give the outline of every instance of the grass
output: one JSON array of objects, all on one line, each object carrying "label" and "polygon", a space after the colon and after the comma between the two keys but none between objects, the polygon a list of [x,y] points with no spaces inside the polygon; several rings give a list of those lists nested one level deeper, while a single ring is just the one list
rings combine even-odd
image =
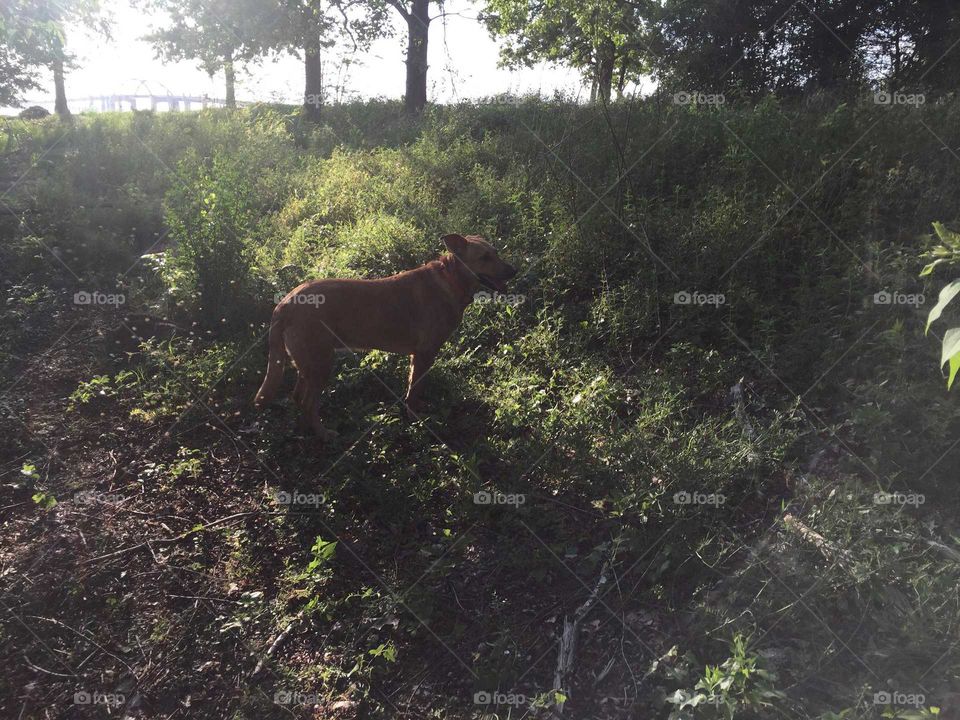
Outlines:
[{"label": "grass", "polygon": [[[24,178],[5,198],[12,212],[0,220],[2,368],[2,604],[0,709],[14,717],[67,717],[113,703],[144,717],[447,717],[546,715],[562,699],[569,717],[925,717],[953,706],[960,661],[950,639],[958,621],[954,493],[956,414],[936,368],[936,341],[923,338],[923,305],[874,302],[876,292],[933,296],[919,272],[930,221],[955,219],[957,164],[940,145],[956,143],[956,108],[762,103],[709,110],[671,106],[654,99],[601,111],[559,103],[443,107],[413,124],[390,102],[334,107],[314,130],[285,108],[78,117],[75,123],[6,121],[5,175]],[[512,303],[474,304],[430,375],[429,412],[420,422],[408,422],[399,408],[406,359],[382,353],[341,358],[320,410],[340,438],[321,449],[296,433],[293,408],[284,402],[258,416],[248,405],[265,363],[265,329],[274,296],[307,276],[380,276],[431,259],[448,230],[480,232],[521,268]],[[553,684],[559,631],[603,577],[599,596],[580,628],[575,671],[559,697]],[[124,299],[75,305],[78,291]]]}]

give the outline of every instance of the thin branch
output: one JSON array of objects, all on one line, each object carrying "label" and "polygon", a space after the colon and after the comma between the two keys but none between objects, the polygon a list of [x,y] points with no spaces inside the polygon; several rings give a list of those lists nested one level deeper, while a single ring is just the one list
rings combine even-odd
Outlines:
[{"label": "thin branch", "polygon": [[410,16],[410,13],[399,0],[386,0],[386,2],[397,10],[405,20],[409,20]]},{"label": "thin branch", "polygon": [[[608,575],[612,569],[615,556],[615,550],[604,564],[595,586],[588,597],[575,612],[572,617],[566,616],[564,620],[553,684],[554,690],[568,696],[568,678],[572,672],[574,666],[578,632],[580,624],[599,599],[601,589],[609,580]],[[558,716],[562,714],[564,704],[560,703],[555,707],[555,712]]]},{"label": "thin branch", "polygon": [[266,660],[270,658],[289,635],[296,625],[303,619],[304,611],[301,610],[289,623],[270,645],[265,654],[258,662],[250,677],[252,678],[257,676],[263,668]]},{"label": "thin branch", "polygon": [[226,522],[251,515],[257,514],[261,511],[250,511],[235,514],[215,520],[185,532],[177,536],[144,541],[144,542],[86,560],[79,564],[83,565],[90,564],[98,561],[115,557],[146,548],[151,549],[151,544],[170,544],[182,541],[194,535]]},{"label": "thin branch", "polygon": [[478,15],[466,15],[460,12],[443,12],[439,14],[428,18],[428,22],[432,22],[434,20],[449,17],[459,17],[479,22],[482,20],[482,16]]}]

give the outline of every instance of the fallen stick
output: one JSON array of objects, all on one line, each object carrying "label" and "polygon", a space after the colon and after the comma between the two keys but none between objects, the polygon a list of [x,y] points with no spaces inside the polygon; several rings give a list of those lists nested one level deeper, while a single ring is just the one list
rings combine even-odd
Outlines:
[{"label": "fallen stick", "polygon": [[170,544],[182,541],[197,533],[199,533],[226,522],[258,513],[260,511],[250,511],[246,512],[238,513],[215,520],[187,531],[177,536],[145,541],[141,543],[109,553],[85,560],[80,563],[82,565],[88,564],[102,560],[111,558],[146,548],[150,548],[154,544]]},{"label": "fallen stick", "polygon": [[747,459],[752,462],[757,460],[758,456],[753,444],[757,441],[757,432],[750,420],[749,416],[747,412],[743,389],[743,377],[735,385],[730,388],[729,396],[734,408],[734,416],[741,426],[743,435],[745,435],[749,442],[749,446],[747,452]]},{"label": "fallen stick", "polygon": [[731,387],[729,392],[731,400],[734,406],[734,413],[748,439],[752,441],[756,439],[756,431],[752,424],[746,411],[746,405],[743,392],[743,378]]},{"label": "fallen stick", "polygon": [[936,550],[945,557],[955,562],[960,562],[960,553],[955,549],[937,541],[929,540],[924,541],[932,548]]},{"label": "fallen stick", "polygon": [[[569,693],[565,691],[566,679],[570,674],[574,666],[578,629],[580,624],[598,600],[600,588],[607,582],[609,572],[612,567],[613,556],[604,565],[596,584],[588,597],[575,612],[573,618],[565,615],[553,685],[554,691],[568,697]],[[554,710],[557,716],[562,715],[563,702],[557,704]]]},{"label": "fallen stick", "polygon": [[258,662],[250,677],[254,678],[260,673],[264,666],[266,661],[272,656],[289,635],[293,629],[303,618],[304,612],[301,610],[290,622],[285,628],[273,641],[262,658]]},{"label": "fallen stick", "polygon": [[816,547],[827,560],[831,562],[835,560],[842,565],[849,563],[851,559],[846,550],[837,547],[823,536],[807,526],[793,515],[789,513],[782,518],[785,527]]}]

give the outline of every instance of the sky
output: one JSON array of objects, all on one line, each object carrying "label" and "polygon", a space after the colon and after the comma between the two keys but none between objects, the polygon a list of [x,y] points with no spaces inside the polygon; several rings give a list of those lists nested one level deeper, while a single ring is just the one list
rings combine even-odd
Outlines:
[{"label": "sky", "polygon": [[[79,99],[70,106],[74,112],[85,110],[87,97],[116,94],[159,94],[224,96],[222,74],[211,78],[191,62],[161,64],[149,43],[138,39],[163,21],[163,16],[150,16],[129,6],[124,0],[107,0],[105,5],[113,21],[110,41],[75,28],[68,28],[68,48],[77,56],[77,66],[66,75],[67,98]],[[499,41],[493,40],[476,18],[479,7],[465,0],[447,0],[445,17],[431,23],[429,53],[428,98],[437,103],[494,96],[500,93],[553,95],[555,91],[582,98],[590,94],[576,71],[545,64],[514,71],[498,67]],[[405,23],[393,12],[394,36],[376,41],[367,52],[357,56],[362,63],[351,66],[347,86],[355,98],[382,97],[400,99],[404,90]],[[303,94],[303,63],[291,55],[283,55],[237,73],[237,100],[301,102]],[[52,78],[46,78],[44,90],[27,93],[26,100],[52,105]],[[332,77],[337,71],[336,57],[328,57],[325,73]]]}]

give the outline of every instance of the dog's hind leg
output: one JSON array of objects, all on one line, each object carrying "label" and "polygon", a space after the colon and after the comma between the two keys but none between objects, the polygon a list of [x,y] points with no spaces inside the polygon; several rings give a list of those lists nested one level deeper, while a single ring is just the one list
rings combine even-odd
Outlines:
[{"label": "dog's hind leg", "polygon": [[281,306],[278,306],[271,320],[268,345],[269,353],[267,368],[263,382],[255,398],[254,403],[257,408],[261,409],[273,399],[282,384],[283,374],[283,368],[286,357],[284,349],[284,327]]},{"label": "dog's hind leg", "polygon": [[297,385],[302,389],[299,402],[304,422],[320,440],[328,440],[336,437],[337,433],[326,429],[321,425],[319,410],[319,401],[320,395],[327,384],[334,362],[334,354],[332,346],[320,347],[315,347],[309,359],[299,365],[301,375]]}]

